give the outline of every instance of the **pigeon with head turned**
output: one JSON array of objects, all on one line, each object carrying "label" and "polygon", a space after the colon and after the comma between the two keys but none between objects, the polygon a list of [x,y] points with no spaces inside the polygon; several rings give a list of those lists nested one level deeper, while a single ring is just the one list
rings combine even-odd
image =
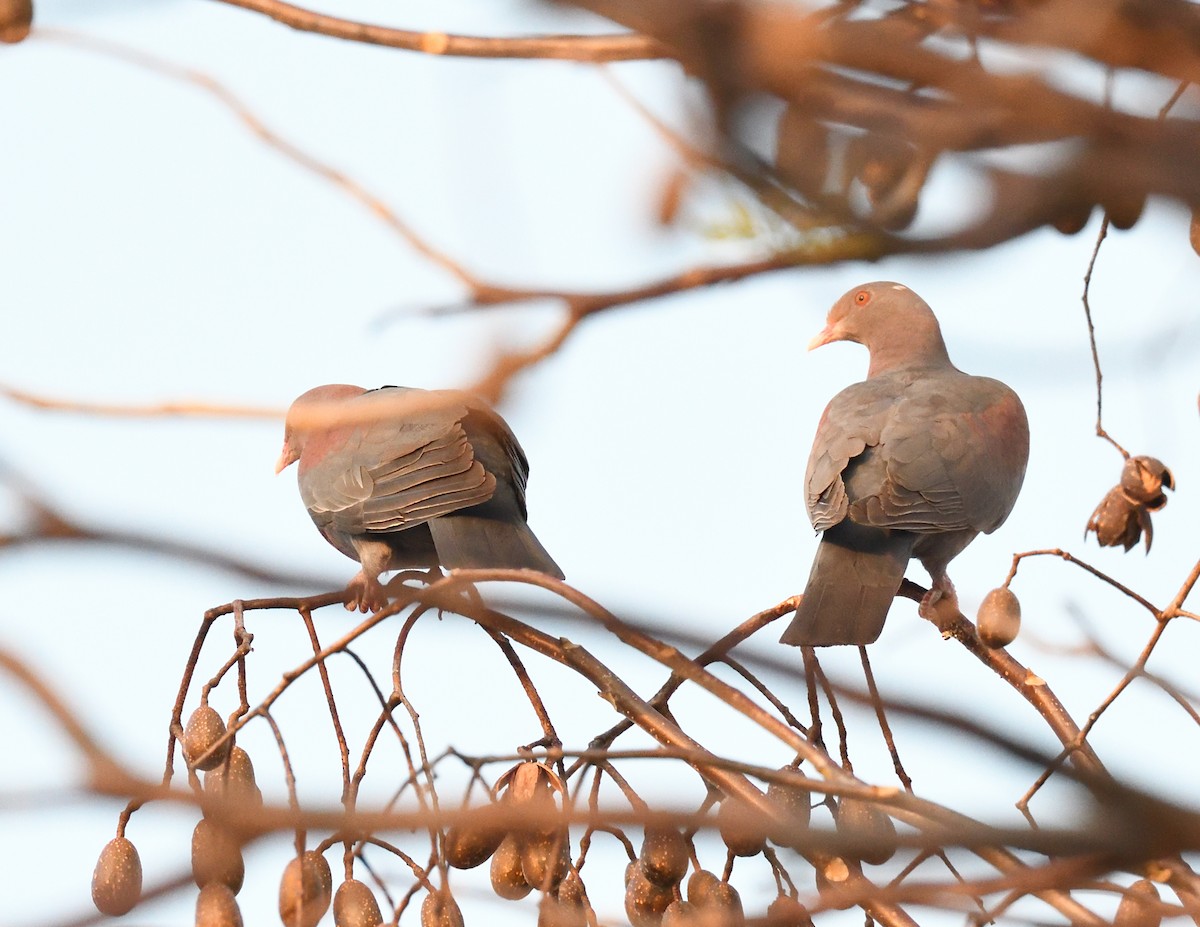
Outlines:
[{"label": "pigeon with head turned", "polygon": [[831,308],[825,328],[810,343],[809,350],[836,341],[854,341],[866,347],[871,355],[867,378],[835,395],[820,419],[805,475],[805,497],[810,520],[822,535],[804,595],[781,641],[794,645],[868,644],[877,639],[911,557],[920,560],[933,582],[919,609],[928,618],[939,599],[956,597],[946,567],[980,532],[991,533],[1007,519],[1021,488],[1028,458],[1029,434],[1025,411],[1017,395],[1000,381],[964,373],[951,364],[936,317],[925,301],[907,287],[891,282],[874,282],[851,289]]},{"label": "pigeon with head turned", "polygon": [[378,575],[401,568],[531,568],[561,579],[562,572],[528,527],[525,491],[529,468],[525,453],[505,421],[481,400],[458,390],[431,391],[391,386],[369,391],[353,386],[336,384],[313,388],[296,399],[287,413],[284,442],[276,473],[298,460],[298,489],[311,517],[325,539],[339,551],[362,564],[362,570],[348,585],[347,609],[375,610],[387,603]]}]

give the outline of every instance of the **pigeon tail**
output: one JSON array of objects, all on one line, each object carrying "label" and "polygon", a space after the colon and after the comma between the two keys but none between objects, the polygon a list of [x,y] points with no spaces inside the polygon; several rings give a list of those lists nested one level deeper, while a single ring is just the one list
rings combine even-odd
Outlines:
[{"label": "pigeon tail", "polygon": [[521,521],[498,520],[483,516],[454,514],[431,520],[428,525],[436,547],[439,562],[447,569],[465,569],[492,568],[513,569],[530,568],[559,579],[565,576],[527,525]]},{"label": "pigeon tail", "polygon": [[799,646],[865,645],[873,642],[879,637],[891,604],[900,586],[917,537],[909,532],[864,526],[847,519],[824,532],[802,600],[791,623],[780,639],[783,644]]}]

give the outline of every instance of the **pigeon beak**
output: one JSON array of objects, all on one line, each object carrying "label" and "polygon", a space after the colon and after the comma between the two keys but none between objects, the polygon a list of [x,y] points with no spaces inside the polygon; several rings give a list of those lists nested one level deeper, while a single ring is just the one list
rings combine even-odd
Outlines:
[{"label": "pigeon beak", "polygon": [[299,455],[292,449],[289,443],[285,442],[275,466],[275,474],[277,475],[297,460]]},{"label": "pigeon beak", "polygon": [[837,323],[833,322],[829,322],[807,345],[807,350],[811,351],[819,347],[830,343],[834,341],[843,340],[845,336],[843,331]]}]

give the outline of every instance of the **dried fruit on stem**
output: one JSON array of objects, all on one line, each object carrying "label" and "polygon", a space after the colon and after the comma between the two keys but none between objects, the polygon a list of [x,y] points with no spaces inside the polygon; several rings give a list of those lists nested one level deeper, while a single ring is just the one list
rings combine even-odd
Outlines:
[{"label": "dried fruit on stem", "polygon": [[1173,474],[1161,461],[1146,455],[1126,459],[1119,484],[1109,491],[1089,519],[1084,535],[1094,531],[1101,546],[1122,546],[1128,552],[1144,534],[1146,553],[1151,549],[1153,532],[1149,513],[1163,508],[1168,501],[1164,489],[1175,489]]},{"label": "dried fruit on stem", "polygon": [[1006,646],[1015,639],[1020,629],[1021,611],[1018,599],[1008,587],[999,587],[988,592],[981,603],[977,615],[977,627],[980,638],[990,649]]},{"label": "dried fruit on stem", "polygon": [[229,829],[207,818],[202,818],[197,824],[192,836],[191,855],[193,878],[197,886],[201,888],[212,882],[224,883],[235,895],[242,886],[244,878],[244,862],[239,843]]},{"label": "dried fruit on stem", "polygon": [[111,916],[123,916],[136,905],[140,897],[142,885],[142,869],[138,853],[132,842],[123,837],[115,837],[102,849],[95,868],[92,881],[92,897],[96,907],[101,913]]},{"label": "dried fruit on stem", "polygon": [[181,743],[185,758],[190,766],[202,770],[211,770],[224,763],[229,755],[233,745],[232,737],[211,753],[207,752],[226,734],[226,727],[219,713],[206,703],[193,711],[185,727]]},{"label": "dried fruit on stem", "polygon": [[210,882],[202,888],[197,899],[195,913],[195,927],[242,927],[243,921],[234,893],[224,883]]},{"label": "dried fruit on stem", "polygon": [[314,851],[307,851],[289,862],[284,872],[280,887],[279,910],[282,922],[288,927],[315,927],[330,905],[332,890],[332,879],[329,865],[322,855]]},{"label": "dried fruit on stem", "polygon": [[369,887],[362,882],[354,879],[347,879],[339,887],[333,901],[333,910],[335,927],[378,927],[383,921],[379,905]]}]

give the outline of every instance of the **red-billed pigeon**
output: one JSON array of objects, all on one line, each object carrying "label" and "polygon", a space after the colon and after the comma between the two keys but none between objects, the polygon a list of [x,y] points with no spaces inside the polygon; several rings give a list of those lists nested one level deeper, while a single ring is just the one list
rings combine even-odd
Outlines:
[{"label": "red-billed pigeon", "polygon": [[376,610],[387,602],[378,578],[385,571],[412,567],[479,568],[529,568],[563,579],[562,572],[528,527],[525,492],[529,468],[524,452],[505,421],[479,399],[460,391],[435,391],[389,386],[370,391],[354,386],[334,384],[313,388],[296,399],[287,413],[284,444],[275,472],[299,460],[298,483],[301,496],[318,530],[331,545],[363,566],[348,586],[347,609]]},{"label": "red-billed pigeon", "polygon": [[831,308],[825,328],[810,342],[809,349],[840,340],[859,342],[871,352],[867,379],[838,392],[822,414],[808,463],[805,480],[806,504],[814,528],[823,533],[801,603],[781,641],[793,645],[869,644],[877,639],[911,557],[919,559],[931,575],[932,585],[921,604],[921,614],[931,617],[934,604],[943,597],[955,598],[946,565],[981,532],[990,533],[1006,521],[1022,485],[1030,446],[1026,413],[1017,395],[1001,381],[962,373],[950,362],[937,320],[927,303],[905,285],[877,281],[850,290]]}]

